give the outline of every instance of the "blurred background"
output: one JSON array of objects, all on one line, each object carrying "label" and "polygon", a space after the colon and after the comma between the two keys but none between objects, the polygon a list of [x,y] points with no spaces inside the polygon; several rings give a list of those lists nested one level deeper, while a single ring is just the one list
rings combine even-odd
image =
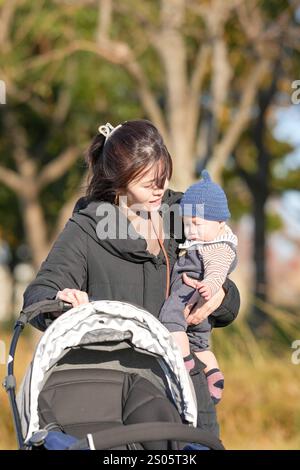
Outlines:
[{"label": "blurred background", "polygon": [[[237,283],[242,299],[241,313],[232,326],[213,332],[214,349],[225,375],[225,395],[218,407],[222,438],[227,449],[300,449],[300,128],[300,2],[289,0],[34,0],[0,0],[0,353],[0,373],[2,382],[13,323],[21,308],[23,293],[68,218],[77,199],[84,193],[86,182],[85,150],[100,124],[111,122],[114,126],[125,120],[144,118],[151,120],[160,130],[173,158],[174,176],[169,187],[181,191],[198,178],[202,169],[207,167],[215,180],[222,184],[228,196],[232,217],[230,224],[239,237],[239,265],[231,277]],[[16,449],[11,417],[5,392],[0,390],[0,449]],[[37,337],[30,329],[24,333],[17,352],[17,377],[20,381],[32,356]]]}]

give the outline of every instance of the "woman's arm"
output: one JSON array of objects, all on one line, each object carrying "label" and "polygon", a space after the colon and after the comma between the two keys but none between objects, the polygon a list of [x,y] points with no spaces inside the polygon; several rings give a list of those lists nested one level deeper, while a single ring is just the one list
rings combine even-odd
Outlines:
[{"label": "woman's arm", "polygon": [[[210,321],[213,327],[223,327],[230,324],[236,317],[239,311],[240,303],[240,297],[239,292],[234,282],[227,277],[221,289],[209,300],[203,304],[203,300],[197,290],[194,293],[184,311],[184,314],[187,319],[187,324],[198,324],[210,315]],[[196,288],[194,279],[190,279],[186,274],[183,274],[183,279],[186,284]]]},{"label": "woman's arm", "polygon": [[[69,221],[56,241],[46,259],[42,264],[40,269],[36,277],[29,285],[24,293],[24,301],[23,308],[36,302],[47,299],[54,299],[58,291],[62,291],[66,288],[82,290],[86,290],[87,266],[87,235],[74,221]],[[34,326],[43,331],[48,327],[44,317],[37,317],[32,323]]]},{"label": "woman's arm", "polygon": [[234,321],[238,314],[240,307],[240,296],[238,288],[232,280],[227,277],[222,287],[225,293],[225,296],[221,304],[211,315],[211,323],[214,328],[219,327],[224,327],[228,325]]}]

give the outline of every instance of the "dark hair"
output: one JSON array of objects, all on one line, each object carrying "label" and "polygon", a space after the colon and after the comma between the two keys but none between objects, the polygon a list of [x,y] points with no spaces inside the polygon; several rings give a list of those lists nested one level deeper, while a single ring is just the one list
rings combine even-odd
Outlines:
[{"label": "dark hair", "polygon": [[146,169],[158,163],[155,179],[158,187],[163,187],[166,179],[170,179],[172,174],[172,160],[160,134],[156,128],[150,121],[144,120],[134,120],[132,121],[126,121],[105,140],[105,137],[100,133],[95,136],[86,154],[86,158],[90,169],[90,176],[87,191],[87,195],[90,200],[101,200],[109,202],[114,202],[116,196],[120,190],[125,190],[130,182],[139,177],[142,177]]}]

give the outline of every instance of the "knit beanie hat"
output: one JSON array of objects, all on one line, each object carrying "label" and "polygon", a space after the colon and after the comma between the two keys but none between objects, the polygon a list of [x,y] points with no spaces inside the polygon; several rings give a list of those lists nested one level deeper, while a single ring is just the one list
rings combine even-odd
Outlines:
[{"label": "knit beanie hat", "polygon": [[231,215],[228,208],[227,198],[222,188],[211,180],[210,176],[207,170],[203,170],[201,174],[202,180],[190,186],[184,194],[181,200],[180,204],[183,216],[199,217],[206,220],[219,221],[225,221],[230,218]]}]

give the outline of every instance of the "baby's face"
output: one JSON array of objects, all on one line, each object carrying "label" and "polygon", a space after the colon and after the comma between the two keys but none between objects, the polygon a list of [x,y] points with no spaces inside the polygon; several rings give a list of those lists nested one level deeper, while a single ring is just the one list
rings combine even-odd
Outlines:
[{"label": "baby's face", "polygon": [[220,233],[224,227],[225,222],[213,221],[203,219],[199,217],[191,217],[183,216],[185,236],[189,240],[210,241],[217,237]]}]

